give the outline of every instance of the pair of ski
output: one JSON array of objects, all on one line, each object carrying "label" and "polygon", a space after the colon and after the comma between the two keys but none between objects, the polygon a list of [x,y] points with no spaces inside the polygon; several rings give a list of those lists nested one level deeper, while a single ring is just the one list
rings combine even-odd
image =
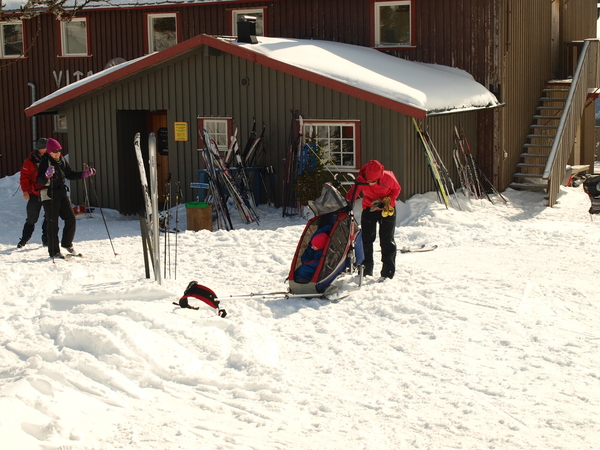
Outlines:
[{"label": "pair of ski", "polygon": [[[492,204],[493,202],[486,189],[493,191],[505,204],[506,199],[492,184],[477,164],[474,158],[462,127],[460,131],[454,126],[454,138],[457,146],[453,151],[453,159],[457,169],[464,196],[472,195],[476,199],[486,197]],[[450,174],[427,131],[422,131],[416,120],[412,118],[413,124],[420,139],[431,174],[434,181],[439,200],[448,208],[454,202],[458,209],[462,209]],[[487,189],[483,187],[479,176],[487,182]]]},{"label": "pair of ski", "polygon": [[[237,139],[237,126],[231,139],[229,155],[232,155],[233,161],[228,163],[225,159],[225,165],[231,168],[233,162],[237,170],[233,172],[234,180],[239,187],[249,208],[256,212],[257,205],[253,190],[250,183],[250,177],[247,168],[252,166],[257,153],[255,152],[262,144],[266,127],[263,122],[263,129],[260,137],[257,136],[256,129],[256,121],[254,120],[252,129],[244,150],[240,151]],[[258,214],[256,214],[256,220],[258,224]]]},{"label": "pair of ski", "polygon": [[303,118],[299,115],[297,110],[291,110],[291,120],[288,141],[287,153],[284,162],[283,187],[283,201],[282,216],[285,217],[289,216],[300,215],[302,211],[302,206],[298,203],[297,198],[298,172],[301,150],[303,143]]},{"label": "pair of ski", "polygon": [[159,247],[159,223],[160,219],[158,209],[158,189],[157,168],[156,145],[156,137],[154,133],[150,133],[148,143],[151,186],[149,188],[141,146],[141,137],[140,133],[136,133],[134,140],[134,147],[139,169],[144,201],[145,210],[143,215],[140,215],[140,222],[144,255],[144,260],[146,272],[146,277],[150,278],[150,266],[149,261],[151,261],[155,278],[162,285],[162,280],[160,268]]},{"label": "pair of ski", "polygon": [[460,210],[460,204],[457,198],[452,180],[447,169],[443,163],[428,133],[421,130],[415,118],[411,119],[421,142],[423,148],[426,161],[430,170],[430,173],[433,179],[440,202],[444,204],[447,209],[451,206],[451,196],[454,195],[455,202]]},{"label": "pair of ski", "polygon": [[[225,195],[229,195],[232,199],[244,223],[259,222],[259,220],[251,190],[249,193],[237,185],[234,177],[220,155],[218,147],[215,141],[210,138],[210,134],[207,130],[203,130],[202,138],[205,145],[203,152],[203,156],[205,164],[209,177],[209,184],[211,196],[217,203],[217,218],[221,213],[227,220],[228,229],[233,229],[227,208]],[[252,196],[252,201],[248,199]]]},{"label": "pair of ski", "polygon": [[[494,202],[488,193],[488,189],[498,196],[505,205],[508,200],[500,193],[486,176],[476,162],[471,151],[469,144],[462,126],[460,128],[460,132],[456,125],[454,128],[454,139],[457,145],[453,152],[453,158],[458,172],[464,195],[467,196],[472,195],[476,200],[485,197],[493,204]],[[481,179],[485,182],[487,186],[483,186]]]},{"label": "pair of ski", "polygon": [[261,149],[264,142],[264,137],[266,126],[263,121],[262,134],[258,136],[256,128],[256,120],[253,118],[253,126],[245,146],[243,150],[240,150],[237,135],[237,125],[233,134],[230,138],[230,145],[223,160],[228,167],[235,167],[236,165],[246,167],[252,167],[255,163],[257,157]]}]

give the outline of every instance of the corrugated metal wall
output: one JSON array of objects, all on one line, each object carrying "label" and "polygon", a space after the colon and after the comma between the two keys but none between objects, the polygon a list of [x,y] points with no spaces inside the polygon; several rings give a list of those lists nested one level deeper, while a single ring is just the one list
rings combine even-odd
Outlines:
[{"label": "corrugated metal wall", "polygon": [[511,182],[531,124],[545,83],[552,75],[551,47],[552,27],[552,0],[541,0],[533,2],[525,2],[518,0],[505,0],[505,7],[502,12],[502,44],[500,50],[503,56],[502,67],[502,100],[507,104],[501,111],[501,126],[502,132],[500,154],[499,186],[504,188]]},{"label": "corrugated metal wall", "polygon": [[505,0],[505,6],[502,11],[501,50],[503,56],[502,69],[502,100],[507,104],[501,111],[501,126],[502,132],[500,156],[499,187],[504,188],[510,183],[528,134],[546,81],[552,79],[553,69],[552,65],[553,7],[559,16],[557,23],[559,27],[557,35],[561,41],[558,47],[559,64],[557,68],[559,75],[564,76],[565,68],[566,42],[583,39],[595,36],[597,11],[596,3],[588,0],[553,0],[541,0],[533,2],[526,2],[519,0]]},{"label": "corrugated metal wall", "polygon": [[[277,187],[281,185],[282,161],[286,151],[291,109],[298,110],[305,119],[361,120],[362,163],[375,158],[396,173],[403,187],[402,198],[434,189],[422,152],[410,119],[403,115],[228,54],[215,55],[214,51],[201,48],[194,52],[170,62],[81,101],[66,110],[70,119],[79,118],[76,128],[70,133],[70,143],[82,151],[73,154],[72,163],[77,166],[92,160],[103,177],[97,177],[97,187],[104,205],[130,213],[127,201],[121,197],[122,192],[132,192],[138,183],[137,167],[132,163],[130,167],[121,165],[126,158],[119,157],[118,152],[133,152],[133,147],[118,148],[117,110],[167,110],[169,126],[176,121],[188,122],[190,131],[189,142],[176,142],[169,136],[169,162],[174,181],[180,181],[185,189],[185,199],[193,199],[196,194],[189,187],[190,182],[196,181],[196,171],[201,165],[197,149],[196,116],[232,117],[240,126],[240,138],[244,143],[254,116],[259,124],[266,122],[266,154],[258,161],[262,165],[273,165],[278,175]],[[476,142],[474,129],[477,113],[431,117],[425,122],[447,165],[452,171],[452,127],[460,121],[469,132],[471,141]],[[81,200],[82,189],[74,184],[73,195],[76,202]],[[248,78],[249,86],[241,86],[241,78]],[[129,130],[132,135],[139,130]]]},{"label": "corrugated metal wall", "polygon": [[564,42],[568,42],[586,39],[596,37],[598,8],[597,7],[598,2],[593,0],[560,0],[562,8],[562,30]]},{"label": "corrugated metal wall", "polygon": [[[592,0],[571,0],[563,4],[564,24],[564,38],[565,42],[577,41],[597,37],[597,2]],[[595,133],[595,101],[588,101],[581,120],[581,132],[578,138],[581,151],[579,164],[589,164],[593,167],[596,157],[595,153],[597,143]]]}]

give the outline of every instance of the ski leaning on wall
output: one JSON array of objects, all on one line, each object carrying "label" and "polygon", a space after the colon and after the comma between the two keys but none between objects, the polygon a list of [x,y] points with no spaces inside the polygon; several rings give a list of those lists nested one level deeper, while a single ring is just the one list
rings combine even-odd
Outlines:
[{"label": "ski leaning on wall", "polygon": [[202,138],[204,142],[203,156],[209,179],[210,196],[216,205],[217,221],[220,227],[224,221],[222,216],[226,216],[229,229],[233,228],[230,220],[226,202],[227,196],[231,197],[235,206],[245,223],[259,222],[258,212],[248,199],[251,192],[249,194],[237,185],[233,176],[221,158],[219,152],[216,142],[210,138],[210,134],[207,130],[203,130]]},{"label": "ski leaning on wall", "polygon": [[508,200],[498,191],[490,180],[486,176],[475,160],[471,151],[464,129],[460,125],[460,132],[456,125],[454,128],[454,139],[457,146],[454,150],[454,159],[461,181],[463,188],[463,193],[467,196],[472,195],[477,199],[485,197],[493,204],[494,203],[488,192],[488,190],[497,195],[505,205]]},{"label": "ski leaning on wall", "polygon": [[447,190],[447,187],[443,181],[440,172],[441,172],[441,168],[432,151],[429,144],[419,126],[416,120],[412,118],[413,124],[422,144],[426,160],[433,178],[440,201],[448,208],[450,204],[449,194]]}]

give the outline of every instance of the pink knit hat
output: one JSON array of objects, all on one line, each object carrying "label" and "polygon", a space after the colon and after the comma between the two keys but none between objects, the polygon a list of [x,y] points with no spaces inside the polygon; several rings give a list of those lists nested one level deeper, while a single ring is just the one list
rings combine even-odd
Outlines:
[{"label": "pink knit hat", "polygon": [[55,151],[61,151],[62,147],[60,143],[54,139],[52,138],[48,138],[46,144],[46,151],[47,153],[51,153]]},{"label": "pink knit hat", "polygon": [[311,243],[316,249],[323,249],[325,246],[329,237],[326,233],[319,233],[312,238]]}]

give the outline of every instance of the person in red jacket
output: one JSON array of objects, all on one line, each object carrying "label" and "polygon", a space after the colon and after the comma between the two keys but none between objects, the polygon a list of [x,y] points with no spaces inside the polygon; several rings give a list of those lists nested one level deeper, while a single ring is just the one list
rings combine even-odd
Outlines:
[{"label": "person in red jacket", "polygon": [[379,235],[382,257],[382,268],[380,273],[383,278],[393,278],[395,271],[395,263],[397,250],[394,238],[396,219],[395,203],[401,191],[401,187],[392,171],[384,170],[384,166],[378,160],[371,160],[360,169],[355,185],[347,192],[346,199],[352,202],[362,193],[362,208],[361,219],[362,237],[364,252],[364,274],[372,277],[374,264],[373,257],[373,245],[376,238],[376,228],[379,223]]},{"label": "person in red jacket", "polygon": [[[28,201],[26,207],[27,217],[23,229],[21,238],[17,245],[18,249],[24,247],[30,239],[33,233],[41,211],[42,205],[40,197],[40,190],[44,187],[36,182],[38,174],[38,169],[41,158],[46,152],[46,144],[47,140],[41,137],[36,144],[36,148],[24,162],[20,172],[20,184],[24,200]],[[45,217],[42,226],[42,245],[48,246],[47,225]]]}]

